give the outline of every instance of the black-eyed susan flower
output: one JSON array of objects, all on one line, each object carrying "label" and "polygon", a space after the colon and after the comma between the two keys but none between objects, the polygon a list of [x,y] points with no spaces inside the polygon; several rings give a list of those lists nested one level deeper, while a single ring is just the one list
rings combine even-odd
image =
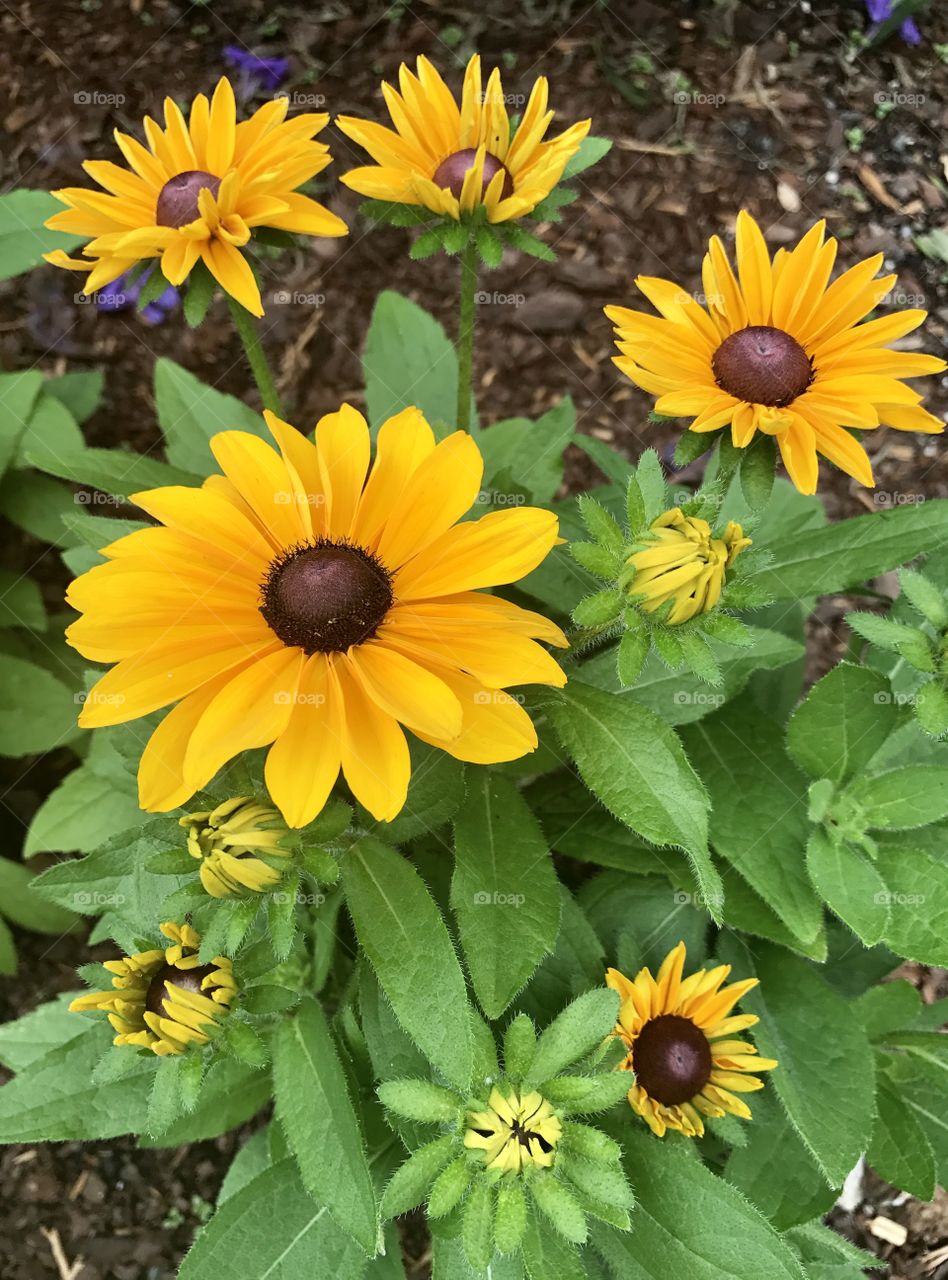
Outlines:
[{"label": "black-eyed susan flower", "polygon": [[690,431],[707,433],[729,426],[734,447],[746,448],[758,431],[775,438],[788,473],[801,493],[816,492],[819,454],[868,487],[874,483],[868,455],[850,430],[887,426],[906,431],[940,433],[945,424],[922,407],[920,395],[902,380],[945,370],[945,361],[931,355],[889,349],[888,345],[916,329],[927,318],[924,310],[899,311],[863,322],[893,288],[895,275],[878,276],[882,253],[852,267],[830,283],[837,250],[837,240],[826,236],[825,222],[819,221],[792,250],[780,249],[772,260],[755,219],[742,211],[736,227],[737,276],[732,269],[719,237],[713,237],[703,265],[704,307],[679,286],[663,279],[639,277],[636,284],[661,315],[655,316],[613,306],[605,309],[617,330],[617,367],[656,399],[657,413],[691,418]]},{"label": "black-eyed susan flower", "polygon": [[417,59],[417,74],[403,64],[399,72],[399,91],[383,82],[382,89],[394,128],[344,115],[336,121],[341,130],[370,154],[375,163],[343,174],[341,181],[360,194],[383,201],[427,208],[432,214],[458,219],[484,205],[489,223],[501,223],[528,215],[554,189],[589,129],[590,121],[577,122],[557,137],[544,140],[554,114],[548,107],[548,84],[545,76],[537,79],[518,125],[512,129],[499,71],[495,68],[483,90],[480,57],[474,54],[466,67],[460,105],[434,66],[423,56]]},{"label": "black-eyed susan flower", "polygon": [[92,991],[72,1000],[69,1011],[104,1010],[116,1034],[113,1044],[143,1047],[162,1057],[181,1054],[193,1046],[204,1046],[215,1036],[238,991],[229,958],[218,956],[209,965],[199,963],[200,936],[190,925],[165,922],[159,927],[170,944],[108,962],[103,966],[113,974],[113,991]]},{"label": "black-eyed susan flower", "polygon": [[669,1128],[692,1138],[704,1135],[703,1116],[718,1118],[728,1113],[749,1120],[752,1112],[738,1095],[762,1089],[764,1083],[751,1073],[775,1068],[777,1061],[760,1057],[752,1043],[732,1038],[760,1021],[755,1015],[732,1015],[735,1004],[758,983],[755,977],[723,987],[731,966],[723,965],[682,977],[686,951],[681,942],[666,957],[656,977],[645,967],[631,981],[614,968],[607,971],[606,984],[620,995],[621,1005],[615,1033],[629,1049],[621,1069],[634,1072],[635,1080],[627,1096],[632,1107],[660,1138]]},{"label": "black-eyed susan flower", "polygon": [[193,100],[187,122],[171,97],[164,102],[165,129],[148,116],[143,122],[147,146],[116,130],[115,138],[129,168],[103,160],[83,162],[84,169],[105,191],[72,187],[52,193],[68,208],[49,219],[47,227],[91,238],[83,250],[84,258],[69,258],[61,249],[45,256],[54,265],[89,272],[82,288],[88,293],[98,290],[144,259],[160,259],[161,272],[171,285],[181,285],[200,259],[223,289],[255,316],[264,314],[258,287],[243,250],[260,226],[316,236],[342,236],[348,228],[338,217],[297,189],[330,164],[329,148],[314,139],[330,119],[326,113],[307,113],[285,120],[289,99],[281,97],[266,103],[244,122],[237,123],[234,93],[227,78],[220,79],[211,102],[201,93]]},{"label": "black-eyed susan flower", "polygon": [[177,702],[152,736],[140,760],[139,785],[142,808],[162,812],[180,805],[236,754],[271,744],[264,771],[269,795],[290,826],[304,826],[320,812],[341,769],[352,791],[375,818],[390,821],[404,805],[410,773],[409,748],[402,728],[460,759],[486,764],[515,759],[538,746],[532,719],[506,688],[531,683],[562,686],[566,676],[538,639],[562,648],[566,637],[549,621],[482,590],[515,581],[541,562],[558,538],[555,514],[531,507],[512,508],[460,523],[480,493],[484,461],[473,439],[460,431],[439,442],[418,409],[407,409],[381,426],[372,467],[367,422],[348,405],[318,422],[313,441],[270,413],[265,416],[280,451],[254,435],[233,430],[216,435],[210,444],[224,475],[211,476],[201,488],[169,487],[135,495],[134,501],[162,525],[134,532],[103,549],[107,560],[72,583],[67,598],[82,615],[68,630],[68,642],[93,661],[116,664],[89,693],[79,721],[86,727],[122,723]]},{"label": "black-eyed susan flower", "polygon": [[251,797],[241,796],[229,799],[212,810],[189,814],[179,818],[179,824],[187,830],[187,849],[193,858],[200,860],[200,880],[207,893],[215,897],[240,894],[246,890],[259,893],[274,887],[282,879],[282,872],[254,855],[261,852],[273,858],[287,859],[292,853],[285,843],[289,834],[278,812],[269,806],[258,803]]},{"label": "black-eyed susan flower", "polygon": [[720,536],[714,537],[708,521],[698,517],[684,515],[680,508],[676,507],[665,512],[651,523],[650,545],[630,555],[627,564],[633,574],[627,588],[646,612],[652,613],[667,605],[671,605],[665,620],[668,625],[678,625],[714,608],[720,599],[727,571],[741,551],[751,544],[738,523],[730,521]]},{"label": "black-eyed susan flower", "polygon": [[554,1162],[556,1147],[562,1132],[562,1124],[552,1105],[536,1091],[520,1093],[511,1088],[505,1093],[495,1086],[491,1092],[486,1109],[468,1113],[463,1145],[469,1149],[482,1151],[485,1168],[502,1172],[518,1172],[528,1164],[548,1169]]}]

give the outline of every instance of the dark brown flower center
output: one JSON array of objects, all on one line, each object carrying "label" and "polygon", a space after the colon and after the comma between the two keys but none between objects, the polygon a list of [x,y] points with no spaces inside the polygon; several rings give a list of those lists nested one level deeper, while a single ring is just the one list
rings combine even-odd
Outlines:
[{"label": "dark brown flower center", "polygon": [[372,637],[394,601],[390,575],[378,559],[362,548],[349,544],[322,540],[314,545],[295,548],[272,565],[263,587],[261,613],[276,635],[288,646],[301,648],[308,654],[319,652],[341,652]]},{"label": "dark brown flower center", "polygon": [[156,209],[156,225],[178,228],[192,222],[200,216],[198,200],[200,191],[207,188],[216,197],[222,180],[206,171],[193,170],[182,172],[168,180],[159,193]]},{"label": "dark brown flower center", "polygon": [[215,967],[211,965],[202,966],[189,969],[182,969],[166,964],[151,978],[146,995],[145,1006],[146,1010],[160,1016],[165,1017],[164,1001],[168,995],[166,984],[170,982],[181,989],[207,995],[206,991],[202,992],[201,984],[206,977],[215,971]]},{"label": "dark brown flower center", "polygon": [[[455,197],[460,199],[465,177],[474,164],[477,156],[477,149],[466,148],[451,155],[440,164],[433,176],[434,183],[441,189],[448,188]],[[513,179],[500,160],[488,151],[484,159],[482,195],[498,172],[504,172],[503,186],[501,194],[502,198],[508,198],[514,191]]]},{"label": "dark brown flower center", "polygon": [[636,1080],[649,1096],[666,1105],[672,1106],[688,1101],[700,1092],[710,1079],[712,1064],[710,1045],[705,1035],[690,1019],[675,1015],[662,1015],[647,1022],[633,1044],[631,1065],[636,1074]]},{"label": "dark brown flower center", "polygon": [[786,406],[805,392],[813,377],[813,366],[803,347],[788,333],[772,326],[749,326],[725,338],[712,357],[712,369],[718,385],[725,391],[744,402],[777,407]]}]

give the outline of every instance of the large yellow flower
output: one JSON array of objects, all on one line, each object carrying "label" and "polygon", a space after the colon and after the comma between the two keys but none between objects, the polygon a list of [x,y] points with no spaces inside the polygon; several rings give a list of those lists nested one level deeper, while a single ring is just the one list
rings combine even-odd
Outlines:
[{"label": "large yellow flower", "polygon": [[605,309],[618,334],[616,365],[635,383],[657,397],[656,411],[669,416],[693,417],[691,431],[708,432],[730,425],[733,445],[746,448],[758,430],[775,437],[788,472],[800,492],[816,492],[819,454],[868,487],[874,483],[869,458],[847,428],[869,429],[882,425],[908,431],[940,433],[945,424],[921,406],[921,396],[899,379],[944,371],[946,363],[937,357],[888,349],[887,345],[920,326],[927,312],[909,309],[860,323],[892,289],[896,276],[877,277],[883,254],[859,263],[830,283],[838,242],[825,234],[825,222],[816,223],[793,250],[779,249],[772,262],[762,234],[751,215],[743,211],[737,218],[736,239],[738,274],[735,278],[719,237],[713,237],[703,265],[704,307],[679,286],[663,279],[640,277],[635,282],[662,318],[614,306]]},{"label": "large yellow flower", "polygon": [[190,925],[167,922],[159,926],[170,944],[103,963],[112,974],[112,991],[91,991],[72,1000],[69,1011],[105,1011],[116,1035],[112,1043],[145,1048],[162,1057],[182,1054],[191,1046],[204,1046],[215,1036],[238,991],[230,959],[218,955],[210,965],[201,965],[199,958],[200,936]]},{"label": "large yellow flower", "polygon": [[704,1135],[702,1116],[720,1117],[728,1113],[750,1120],[750,1109],[736,1094],[756,1091],[764,1086],[751,1072],[774,1069],[778,1062],[760,1057],[752,1044],[730,1038],[760,1021],[755,1015],[730,1016],[735,1003],[758,983],[754,978],[721,988],[731,969],[726,964],[682,978],[686,951],[681,942],[666,957],[656,979],[648,968],[641,969],[632,982],[614,968],[607,971],[606,984],[621,996],[619,1020],[614,1033],[628,1046],[628,1055],[620,1068],[635,1072],[635,1081],[627,1096],[632,1107],[660,1138],[670,1128],[692,1138]]},{"label": "large yellow flower", "polygon": [[347,234],[346,224],[322,205],[295,190],[331,163],[327,146],[312,139],[328,123],[328,113],[306,113],[285,121],[288,99],[283,96],[265,104],[247,120],[237,124],[234,93],[227,78],[220,79],[211,102],[201,93],[192,102],[188,123],[171,97],[164,100],[165,130],[149,117],[144,120],[147,147],[117,130],[114,137],[129,166],[128,170],[108,161],[84,161],[83,168],[108,194],[85,188],[68,188],[52,193],[69,208],[48,219],[49,228],[92,238],[83,250],[85,259],[70,259],[61,249],[45,256],[54,265],[88,271],[83,288],[89,294],[110,283],[142,259],[161,258],[161,272],[172,285],[182,284],[200,258],[225,291],[255,315],[264,313],[255,277],[241,250],[249,241],[254,228],[265,226],[290,232],[333,237]]},{"label": "large yellow flower", "polygon": [[435,67],[423,56],[417,59],[417,76],[403,63],[399,72],[400,93],[383,81],[382,90],[395,129],[347,116],[337,118],[338,127],[371,155],[376,165],[353,169],[340,179],[360,194],[385,201],[420,206],[455,219],[483,204],[492,224],[528,215],[555,187],[589,129],[590,120],[578,122],[554,139],[543,140],[555,113],[548,109],[548,83],[544,76],[536,81],[513,137],[499,71],[493,70],[482,93],[480,57],[474,54],[466,68],[460,107]]},{"label": "large yellow flower", "polygon": [[549,620],[479,590],[515,581],[538,565],[557,540],[557,517],[538,508],[512,508],[458,524],[480,492],[484,462],[473,439],[459,431],[438,443],[420,411],[409,408],[382,425],[372,468],[367,423],[355,409],[346,406],[317,423],[314,442],[268,412],[266,419],[280,452],[253,434],[233,430],[217,434],[210,443],[222,471],[199,488],[169,487],[135,495],[133,500],[162,525],[134,532],[103,549],[109,560],[72,582],[66,598],[83,615],[67,631],[69,642],[90,660],[115,664],[86,698],[79,723],[89,727],[125,722],[177,702],[148,742],[139,767],[140,802],[145,810],[164,811],[180,805],[239,752],[271,744],[265,768],[268,792],[291,826],[303,826],[321,810],[341,768],[353,793],[378,820],[392,820],[405,803],[410,771],[409,749],[401,726],[462,760],[490,763],[515,759],[537,747],[531,718],[505,687],[533,682],[561,686],[566,676],[537,638],[564,647],[566,637]]}]

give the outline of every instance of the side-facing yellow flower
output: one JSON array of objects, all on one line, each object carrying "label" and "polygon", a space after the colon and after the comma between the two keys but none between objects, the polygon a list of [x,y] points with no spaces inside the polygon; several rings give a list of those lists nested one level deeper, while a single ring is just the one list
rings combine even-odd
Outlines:
[{"label": "side-facing yellow flower", "polygon": [[708,521],[695,517],[686,517],[677,506],[665,512],[650,525],[653,537],[649,546],[632,554],[627,563],[635,572],[627,590],[632,594],[641,596],[640,607],[652,613],[671,600],[673,604],[666,620],[669,625],[679,624],[714,608],[720,598],[727,570],[741,551],[751,544],[738,523],[730,521],[720,537],[714,538]]},{"label": "side-facing yellow flower", "polygon": [[190,925],[167,922],[159,926],[170,944],[103,964],[112,974],[113,991],[91,991],[71,1001],[70,1011],[104,1010],[116,1034],[113,1044],[146,1047],[158,1056],[179,1055],[193,1045],[201,1046],[209,1042],[238,992],[230,959],[218,955],[210,965],[201,965],[199,958],[200,936]]},{"label": "side-facing yellow flower", "polygon": [[548,83],[544,76],[537,80],[513,136],[499,71],[495,68],[482,92],[480,56],[474,55],[466,67],[460,106],[434,66],[423,56],[417,59],[417,75],[402,63],[399,72],[399,92],[383,81],[382,91],[395,129],[347,116],[337,118],[339,128],[371,155],[376,164],[348,171],[340,180],[360,194],[380,200],[425,207],[433,213],[457,219],[484,204],[489,222],[498,223],[528,215],[554,188],[589,130],[590,120],[578,122],[554,139],[543,141],[555,113],[548,109]]},{"label": "side-facing yellow flower", "polygon": [[260,851],[277,858],[288,858],[292,852],[282,843],[289,834],[278,813],[272,807],[255,802],[252,797],[241,796],[227,800],[211,811],[196,812],[179,818],[179,825],[188,830],[187,847],[191,856],[201,861],[200,874],[201,883],[208,894],[217,897],[240,894],[245,890],[262,893],[280,881],[282,873],[253,854]]},{"label": "side-facing yellow flower", "polygon": [[468,1113],[464,1142],[466,1148],[483,1151],[485,1168],[505,1172],[518,1172],[526,1165],[548,1168],[554,1163],[556,1147],[562,1132],[561,1122],[550,1103],[535,1090],[521,1095],[512,1089],[506,1097],[496,1085],[491,1092],[486,1110]]},{"label": "side-facing yellow flower", "polygon": [[839,246],[820,220],[792,250],[779,249],[772,262],[759,226],[747,212],[739,214],[736,229],[737,277],[733,272],[719,237],[713,237],[703,265],[704,307],[675,283],[657,278],[637,277],[636,285],[660,313],[659,317],[615,306],[605,308],[616,329],[619,354],[613,361],[632,381],[657,398],[656,409],[660,414],[693,418],[689,430],[708,433],[730,425],[734,447],[745,448],[759,431],[775,437],[787,472],[801,493],[816,492],[819,454],[868,487],[874,483],[868,455],[848,428],[869,429],[883,425],[906,431],[941,433],[945,424],[922,407],[920,394],[900,380],[945,370],[945,360],[921,353],[892,350],[887,346],[920,326],[928,314],[922,310],[899,311],[860,323],[891,291],[897,276],[876,277],[884,259],[882,254],[857,264],[829,283]]},{"label": "side-facing yellow flower", "polygon": [[84,259],[69,258],[61,249],[44,256],[55,265],[89,272],[82,289],[91,294],[142,260],[160,258],[161,272],[172,285],[182,284],[200,258],[223,289],[254,315],[262,316],[263,308],[254,275],[241,250],[250,241],[254,228],[265,226],[290,232],[335,237],[348,233],[344,221],[296,189],[322,171],[332,160],[327,147],[313,139],[329,122],[327,113],[306,113],[285,121],[289,99],[281,97],[263,105],[248,120],[237,123],[234,93],[227,78],[220,79],[211,102],[201,93],[192,102],[188,123],[171,97],[164,102],[165,130],[147,115],[143,121],[147,146],[116,130],[115,139],[130,168],[107,161],[84,161],[83,168],[105,191],[72,187],[52,193],[68,208],[47,220],[48,228],[91,238],[83,249]]},{"label": "side-facing yellow flower", "polygon": [[774,1069],[778,1062],[760,1057],[751,1043],[731,1038],[760,1021],[755,1015],[731,1015],[733,1007],[759,980],[749,979],[723,987],[731,966],[723,965],[682,978],[686,949],[681,942],[666,957],[656,979],[646,967],[631,981],[614,968],[607,971],[606,984],[621,996],[620,1013],[615,1032],[629,1049],[621,1069],[635,1072],[635,1081],[627,1096],[632,1107],[660,1138],[670,1128],[692,1138],[704,1135],[702,1116],[720,1117],[728,1113],[750,1120],[751,1110],[736,1094],[757,1091],[764,1084],[749,1072]]},{"label": "side-facing yellow flower", "polygon": [[133,501],[162,524],[129,534],[102,550],[108,560],[72,582],[66,598],[82,615],[66,632],[70,643],[92,661],[116,664],[89,693],[79,720],[85,728],[126,722],[177,702],[147,743],[139,769],[140,803],[149,812],[179,807],[233,756],[272,743],[264,769],[268,793],[291,827],[304,826],[321,810],[341,769],[353,793],[377,820],[392,820],[405,803],[410,773],[409,749],[402,727],[460,759],[486,764],[515,759],[537,748],[532,719],[506,687],[534,683],[563,686],[566,676],[538,639],[563,648],[567,640],[553,623],[481,590],[515,581],[540,564],[557,539],[557,518],[547,510],[515,507],[462,522],[480,493],[484,462],[473,438],[460,431],[439,442],[418,409],[407,409],[381,426],[371,468],[369,430],[361,413],[347,406],[318,422],[314,441],[268,412],[265,417],[280,451],[251,433],[227,430],[210,443],[221,470],[200,488],[168,487],[134,495]]}]

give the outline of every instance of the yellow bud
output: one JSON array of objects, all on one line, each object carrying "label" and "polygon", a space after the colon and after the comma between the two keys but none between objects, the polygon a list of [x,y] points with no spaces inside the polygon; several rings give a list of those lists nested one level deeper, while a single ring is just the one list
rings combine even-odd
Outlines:
[{"label": "yellow bud", "polygon": [[707,521],[686,515],[677,507],[667,511],[652,522],[648,546],[630,556],[627,562],[635,571],[628,587],[629,593],[640,598],[638,603],[646,612],[654,612],[671,600],[672,607],[666,620],[669,625],[677,625],[714,608],[720,598],[727,571],[737,556],[751,541],[736,522],[730,522],[721,536],[714,537]]}]

